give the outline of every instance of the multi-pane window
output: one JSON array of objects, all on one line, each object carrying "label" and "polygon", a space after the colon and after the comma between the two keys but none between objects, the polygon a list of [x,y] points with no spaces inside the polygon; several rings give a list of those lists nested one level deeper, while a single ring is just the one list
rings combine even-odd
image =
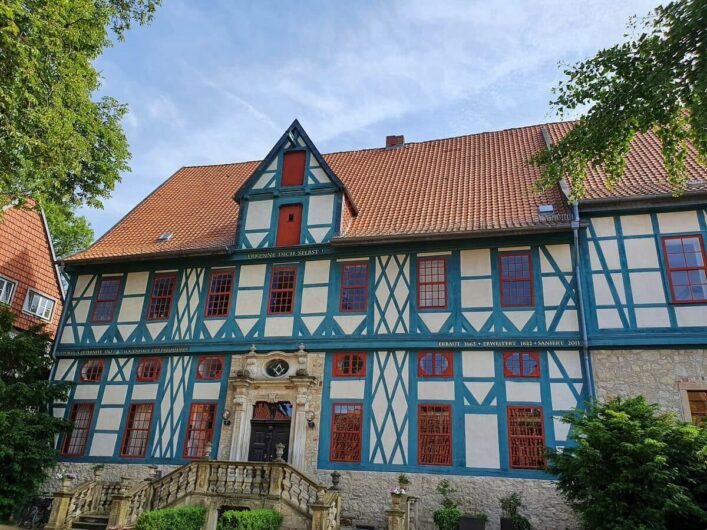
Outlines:
[{"label": "multi-pane window", "polygon": [[52,315],[55,303],[55,301],[30,289],[28,291],[24,306],[24,311],[47,321],[51,320]]},{"label": "multi-pane window", "polygon": [[189,458],[201,458],[205,456],[207,445],[212,441],[215,422],[216,407],[216,403],[196,403],[191,406],[184,448],[184,457]]},{"label": "multi-pane window", "polygon": [[437,405],[425,404],[418,407],[418,463],[424,465],[444,465],[448,466],[452,464],[451,405]]},{"label": "multi-pane window", "polygon": [[209,282],[209,291],[206,306],[206,316],[210,317],[223,316],[227,316],[228,314],[233,284],[233,279],[234,275],[233,271],[212,271]]},{"label": "multi-pane window", "polygon": [[451,377],[453,374],[453,356],[451,352],[442,352],[433,351],[429,352],[420,352],[418,358],[418,377]]},{"label": "multi-pane window", "polygon": [[512,351],[514,352],[504,352],[503,356],[504,370],[505,377],[524,377],[531,378],[540,376],[540,369],[539,354],[536,352]]},{"label": "multi-pane window", "polygon": [[707,390],[688,390],[687,392],[692,422],[696,424],[696,425],[707,424]]},{"label": "multi-pane window", "polygon": [[160,377],[162,365],[161,359],[157,358],[146,358],[140,360],[137,372],[137,382],[151,382],[158,381]]},{"label": "multi-pane window", "polygon": [[342,265],[341,272],[341,288],[340,311],[345,312],[361,312],[366,311],[367,307],[368,277],[368,263],[348,263]]},{"label": "multi-pane window", "polygon": [[153,410],[153,404],[132,404],[129,410],[127,422],[121,450],[121,456],[139,458],[145,456],[148,443]]},{"label": "multi-pane window", "polygon": [[504,253],[499,255],[500,271],[501,299],[501,305],[506,307],[519,306],[533,306],[534,300],[532,274],[531,256],[529,252],[519,252],[517,253]]},{"label": "multi-pane window", "polygon": [[154,277],[149,305],[147,315],[147,320],[164,320],[168,319],[170,314],[176,282],[176,274],[159,274]]},{"label": "multi-pane window", "polygon": [[545,445],[542,407],[529,407],[513,406],[507,408],[508,420],[508,435],[510,459],[510,467],[516,469],[541,469],[545,467]]},{"label": "multi-pane window", "polygon": [[82,456],[87,442],[93,414],[94,404],[90,403],[77,403],[72,406],[69,421],[74,424],[71,432],[66,434],[64,440],[62,450],[62,454],[66,456]]},{"label": "multi-pane window", "polygon": [[117,305],[121,282],[121,278],[103,278],[100,283],[96,300],[94,306],[92,316],[92,322],[108,322],[113,320],[115,309]]},{"label": "multi-pane window", "polygon": [[220,379],[223,373],[223,358],[212,356],[210,357],[204,357],[200,358],[197,368],[197,379]]},{"label": "multi-pane window", "polygon": [[86,382],[97,382],[101,380],[104,368],[104,364],[102,360],[98,359],[87,359],[82,364],[80,376],[80,380]]},{"label": "multi-pane window", "polygon": [[16,285],[16,283],[9,280],[9,279],[0,276],[0,303],[10,304]]},{"label": "multi-pane window", "polygon": [[294,299],[296,271],[296,267],[273,267],[270,284],[270,291],[268,309],[268,314],[285,314],[293,312],[294,304]]},{"label": "multi-pane window", "polygon": [[418,308],[422,309],[447,308],[447,276],[446,272],[447,260],[443,257],[430,257],[428,258],[420,258],[417,262],[417,288]]},{"label": "multi-pane window", "polygon": [[707,301],[707,268],[703,243],[701,236],[680,236],[663,238],[663,244],[668,273],[672,294],[672,301],[678,303],[703,302]]},{"label": "multi-pane window", "polygon": [[282,182],[282,186],[301,186],[304,182],[304,178],[306,158],[306,151],[291,151],[285,153],[283,157]]},{"label": "multi-pane window", "polygon": [[333,376],[336,377],[365,377],[366,373],[366,353],[338,353],[334,355]]},{"label": "multi-pane window", "polygon": [[336,403],[333,407],[331,433],[330,460],[338,462],[351,462],[360,463],[361,459],[362,417],[362,404]]}]

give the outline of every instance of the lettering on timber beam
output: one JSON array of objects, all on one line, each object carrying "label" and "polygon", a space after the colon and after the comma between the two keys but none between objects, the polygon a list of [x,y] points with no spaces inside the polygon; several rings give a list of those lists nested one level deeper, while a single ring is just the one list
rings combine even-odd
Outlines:
[{"label": "lettering on timber beam", "polygon": [[316,248],[312,249],[298,249],[269,251],[251,252],[245,255],[245,259],[264,259],[273,258],[277,259],[279,258],[302,257],[314,256],[329,253],[321,248]]},{"label": "lettering on timber beam", "polygon": [[188,346],[174,346],[170,347],[156,347],[136,348],[114,349],[103,349],[105,348],[75,350],[65,349],[58,350],[57,353],[61,355],[83,355],[87,356],[120,355],[144,354],[146,353],[155,354],[185,353],[190,351]]},{"label": "lettering on timber beam", "polygon": [[516,340],[512,339],[497,340],[493,339],[483,339],[481,340],[443,341],[438,341],[438,347],[443,348],[531,348],[558,347],[562,348],[575,347],[579,347],[583,344],[577,339],[520,339]]}]

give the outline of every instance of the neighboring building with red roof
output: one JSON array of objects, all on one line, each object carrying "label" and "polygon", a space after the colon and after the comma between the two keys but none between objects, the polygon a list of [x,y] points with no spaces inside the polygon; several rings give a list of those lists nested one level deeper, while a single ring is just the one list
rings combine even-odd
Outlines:
[{"label": "neighboring building with red roof", "polygon": [[72,419],[77,428],[59,442],[63,462],[87,476],[93,463],[117,464],[114,473],[135,476],[149,463],[171,469],[207,455],[223,461],[273,461],[281,442],[286,462],[323,482],[333,470],[341,473],[341,515],[364,527],[383,527],[392,487],[399,473],[409,473],[419,502],[420,529],[429,527],[438,500],[430,493],[441,479],[449,476],[460,491],[463,511],[487,511],[496,528],[499,495],[521,490],[536,528],[576,528],[576,522],[544,470],[544,447],[561,448],[573,442],[560,416],[595,397],[638,393],[697,422],[707,414],[707,261],[707,171],[690,153],[688,188],[680,198],[672,197],[655,135],[638,135],[629,154],[625,177],[614,190],[606,190],[601,170],[589,171],[586,198],[572,206],[561,185],[539,194],[533,189],[541,170],[530,163],[532,156],[567,132],[572,124],[556,123],[415,143],[389,136],[385,147],[322,155],[296,120],[261,161],[181,168],[88,249],[64,260],[72,281],[57,347],[54,379],[78,383],[67,405],[56,405],[55,414]]},{"label": "neighboring building with red roof", "polygon": [[30,204],[27,208],[6,208],[0,215],[0,304],[7,304],[16,315],[15,326],[22,331],[34,324],[44,324],[53,337],[59,324],[63,301],[63,291],[49,232],[44,216]]}]

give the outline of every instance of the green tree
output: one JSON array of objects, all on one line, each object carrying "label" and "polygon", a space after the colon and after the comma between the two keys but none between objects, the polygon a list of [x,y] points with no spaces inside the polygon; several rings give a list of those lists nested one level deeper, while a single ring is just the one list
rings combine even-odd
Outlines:
[{"label": "green tree", "polygon": [[65,257],[80,250],[87,248],[93,240],[94,233],[85,217],[76,215],[73,211],[67,208],[63,208],[55,203],[47,203],[43,208],[50,231],[56,255],[61,258]]},{"label": "green tree", "polygon": [[568,112],[589,108],[573,129],[560,141],[535,157],[534,161],[545,168],[537,187],[544,189],[554,186],[564,177],[571,181],[571,200],[578,200],[584,196],[584,183],[588,168],[602,166],[607,176],[607,185],[613,188],[623,175],[628,151],[632,141],[638,133],[654,131],[662,143],[662,152],[669,179],[677,195],[685,188],[687,176],[685,160],[688,152],[694,146],[703,163],[707,152],[707,0],[677,0],[658,8],[644,19],[632,19],[628,27],[636,36],[629,41],[601,51],[592,58],[569,67],[564,73],[569,77],[554,90],[555,98],[550,104],[561,118]]},{"label": "green tree", "polygon": [[0,520],[8,518],[37,493],[38,489],[47,476],[48,470],[55,464],[57,455],[54,446],[54,436],[67,430],[69,424],[52,416],[49,406],[51,402],[66,400],[69,385],[49,383],[48,378],[52,360],[48,352],[50,337],[41,326],[35,326],[25,332],[13,332],[14,315],[5,307],[0,307]]},{"label": "green tree", "polygon": [[45,206],[50,202],[68,210],[84,204],[100,207],[102,199],[108,197],[120,179],[120,172],[128,170],[129,149],[120,121],[127,110],[125,105],[108,96],[96,98],[95,94],[101,85],[101,76],[92,63],[111,42],[111,36],[121,40],[133,21],[142,24],[150,21],[161,0],[3,0],[0,4],[0,205],[12,203],[21,205],[30,197]]},{"label": "green tree", "polygon": [[586,527],[598,530],[666,530],[678,528],[682,530],[703,529],[707,527],[707,429],[677,421],[673,415],[659,413],[657,405],[647,403],[643,397],[625,399],[615,398],[604,404],[590,404],[586,410],[571,413],[562,420],[571,426],[569,438],[574,444],[560,452],[550,451],[549,470],[558,476],[558,488],[570,504],[580,515]]}]

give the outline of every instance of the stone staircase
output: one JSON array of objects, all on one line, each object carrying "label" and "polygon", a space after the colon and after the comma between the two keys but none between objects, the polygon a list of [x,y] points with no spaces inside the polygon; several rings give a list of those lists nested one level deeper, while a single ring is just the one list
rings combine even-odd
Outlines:
[{"label": "stone staircase", "polygon": [[55,494],[46,530],[82,529],[87,530],[126,530],[134,527],[139,516],[146,511],[187,505],[204,507],[207,511],[205,530],[215,530],[219,510],[226,506],[247,509],[269,507],[283,513],[283,529],[338,530],[341,504],[339,491],[328,489],[285,462],[239,462],[202,460],[187,464],[160,478],[153,478],[140,482],[131,482],[126,479],[116,482],[95,480],[84,483],[72,489],[66,484]]}]

